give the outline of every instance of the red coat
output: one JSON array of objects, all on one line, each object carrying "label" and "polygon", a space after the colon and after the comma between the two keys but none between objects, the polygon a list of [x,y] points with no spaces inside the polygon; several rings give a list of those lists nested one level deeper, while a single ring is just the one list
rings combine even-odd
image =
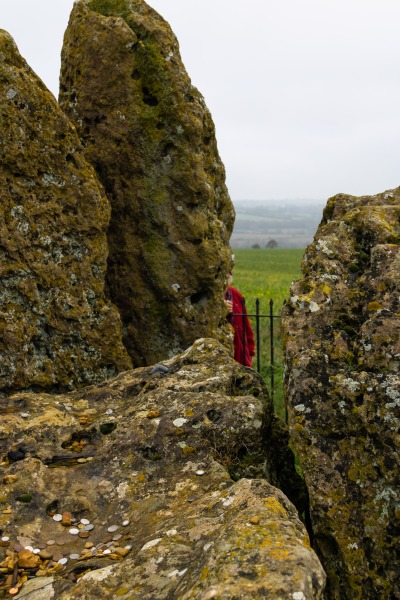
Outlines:
[{"label": "red coat", "polygon": [[[236,288],[229,286],[226,291],[225,298],[233,302],[233,313],[229,314],[227,318],[234,330],[234,359],[243,365],[251,367],[252,362],[252,358],[255,354],[255,347],[254,336],[247,313],[245,308],[243,312],[243,296]],[[241,315],[246,312],[245,316],[236,316]]]}]

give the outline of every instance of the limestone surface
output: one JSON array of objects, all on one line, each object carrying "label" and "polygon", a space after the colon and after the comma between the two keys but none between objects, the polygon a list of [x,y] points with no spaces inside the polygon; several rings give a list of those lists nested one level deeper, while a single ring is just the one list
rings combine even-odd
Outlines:
[{"label": "limestone surface", "polygon": [[[4,592],[11,587],[13,574],[20,598],[83,600],[114,598],[190,599],[231,598],[311,599],[322,597],[325,575],[295,509],[284,494],[270,483],[274,467],[268,459],[268,434],[273,409],[260,376],[230,359],[226,349],[212,339],[200,339],[184,353],[161,364],[123,373],[103,385],[56,396],[21,392],[4,401],[0,437],[0,480],[2,484],[0,500],[0,581]],[[263,454],[263,478],[248,478],[255,456]]]},{"label": "limestone surface", "polygon": [[65,390],[103,380],[129,367],[131,363],[122,343],[121,324],[117,310],[105,299],[104,286],[107,252],[106,230],[111,210],[93,169],[86,161],[76,132],[58,106],[55,99],[21,57],[13,40],[7,32],[0,30],[0,86],[1,108],[0,155],[0,390],[6,393],[20,389]]},{"label": "limestone surface", "polygon": [[398,598],[400,565],[400,482],[399,469],[400,381],[399,372],[400,350],[400,282],[400,188],[374,196],[358,197],[339,195],[329,200],[313,242],[306,251],[303,263],[303,279],[293,285],[284,316],[286,343],[286,394],[290,418],[290,431],[300,458],[309,490],[315,543],[327,573],[329,597],[334,599],[375,598]]},{"label": "limestone surface", "polygon": [[167,22],[142,0],[80,0],[75,3],[64,39],[59,101],[63,109],[75,125],[85,148],[86,156],[94,167],[112,205],[112,215],[109,230],[108,293],[120,311],[124,328],[124,342],[136,366],[151,364],[185,349],[199,337],[217,337],[226,331],[223,295],[226,277],[231,263],[229,240],[235,214],[225,184],[225,170],[218,153],[213,122],[202,96],[192,84],[180,58],[178,43]]}]

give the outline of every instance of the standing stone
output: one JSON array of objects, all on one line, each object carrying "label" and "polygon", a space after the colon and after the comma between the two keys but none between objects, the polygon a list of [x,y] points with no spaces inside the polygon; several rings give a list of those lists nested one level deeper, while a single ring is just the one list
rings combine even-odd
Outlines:
[{"label": "standing stone", "polygon": [[13,40],[7,32],[0,30],[0,96],[1,100],[0,173],[1,204],[0,209],[0,390],[7,392],[30,388],[49,391],[66,390],[85,384],[94,383],[114,375],[131,365],[121,341],[121,325],[117,311],[104,297],[104,282],[107,252],[106,229],[110,215],[109,203],[97,181],[95,173],[83,156],[80,142],[74,129],[59,108],[54,98],[21,57]]},{"label": "standing stone", "polygon": [[142,0],[77,0],[72,11],[63,46],[60,94],[60,104],[76,126],[86,150],[86,156],[96,170],[112,206],[112,216],[109,230],[108,293],[121,312],[124,329],[124,341],[135,365],[153,363],[184,349],[200,336],[218,337],[224,328],[225,316],[223,297],[226,276],[232,262],[229,242],[235,214],[225,184],[225,170],[218,154],[213,123],[202,96],[192,85],[180,58],[178,43],[168,24]]},{"label": "standing stone", "polygon": [[307,249],[303,263],[303,279],[292,285],[291,297],[283,315],[286,334],[286,391],[291,433],[302,464],[310,495],[311,513],[316,545],[329,579],[329,597],[342,600],[358,598],[395,598],[400,586],[400,461],[399,457],[400,393],[399,365],[400,361],[400,187],[392,191],[369,197],[335,196],[329,200],[313,243]]}]

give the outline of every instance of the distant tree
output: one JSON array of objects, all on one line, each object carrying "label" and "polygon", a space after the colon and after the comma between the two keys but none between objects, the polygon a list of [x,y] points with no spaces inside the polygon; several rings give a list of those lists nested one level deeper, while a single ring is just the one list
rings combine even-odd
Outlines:
[{"label": "distant tree", "polygon": [[271,240],[270,239],[266,245],[266,248],[270,249],[275,248],[278,246],[278,242],[276,240],[272,239]]},{"label": "distant tree", "polygon": [[250,247],[253,249],[260,249],[260,245],[257,243],[254,244]]}]

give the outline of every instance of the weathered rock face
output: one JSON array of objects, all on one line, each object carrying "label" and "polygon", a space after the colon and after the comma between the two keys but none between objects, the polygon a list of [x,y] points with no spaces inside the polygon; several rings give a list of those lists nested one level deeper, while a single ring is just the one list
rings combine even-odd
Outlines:
[{"label": "weathered rock face", "polygon": [[285,313],[287,375],[286,388],[291,433],[303,467],[310,495],[311,511],[316,543],[328,575],[330,598],[398,598],[400,565],[400,489],[399,466],[400,384],[399,371],[400,349],[400,282],[400,188],[375,196],[358,198],[339,194],[329,200],[313,243],[307,249],[303,263],[304,278],[292,286],[290,301]]},{"label": "weathered rock face", "polygon": [[[133,598],[269,598],[280,599],[321,598],[325,575],[315,553],[310,548],[307,535],[294,507],[281,492],[264,479],[243,479],[233,482],[227,470],[246,476],[255,456],[264,454],[264,476],[273,477],[273,468],[265,451],[265,435],[271,423],[272,409],[260,376],[234,362],[216,341],[201,339],[184,353],[155,368],[148,367],[127,372],[101,386],[57,396],[21,393],[4,401],[0,438],[1,523],[0,576],[10,585],[14,568],[18,587],[25,571],[36,577],[24,584],[21,595],[38,586],[41,600],[56,598],[62,600],[126,597]],[[25,546],[42,551],[38,555]]]},{"label": "weathered rock face", "polygon": [[229,238],[233,224],[234,212],[225,184],[225,172],[217,151],[213,122],[202,97],[192,85],[180,59],[178,43],[168,24],[142,0],[79,0],[74,6],[64,40],[60,93],[60,105],[75,124],[86,149],[86,156],[94,166],[112,204],[112,216],[108,236],[109,240],[108,283],[110,296],[120,310],[124,326],[124,342],[136,366],[150,364],[187,348],[197,337],[217,337],[225,321],[225,310],[222,301],[226,276],[230,266]]},{"label": "weathered rock face", "polygon": [[66,389],[103,380],[130,366],[130,360],[122,344],[120,319],[116,310],[104,297],[104,282],[107,252],[106,228],[109,220],[109,205],[92,168],[84,159],[78,137],[53,97],[20,56],[13,40],[5,31],[0,31],[0,87],[2,118],[0,136],[0,187],[1,191],[0,226],[0,390],[6,391],[30,388],[43,390]]}]

